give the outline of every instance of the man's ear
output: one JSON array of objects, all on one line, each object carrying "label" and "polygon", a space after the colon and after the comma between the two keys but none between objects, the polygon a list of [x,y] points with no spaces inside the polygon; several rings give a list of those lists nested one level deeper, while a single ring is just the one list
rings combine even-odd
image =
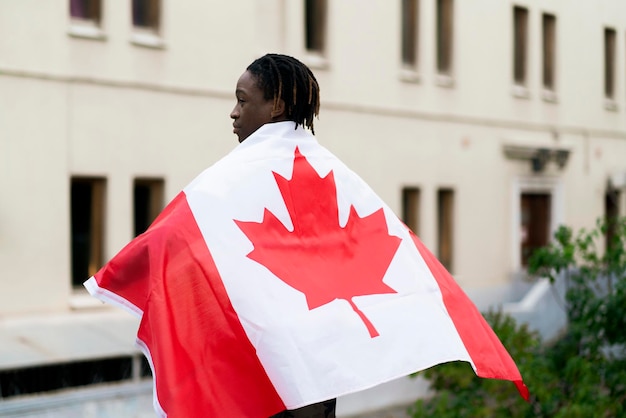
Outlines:
[{"label": "man's ear", "polygon": [[272,120],[281,120],[285,118],[285,103],[283,99],[279,99],[275,104],[270,114]]}]

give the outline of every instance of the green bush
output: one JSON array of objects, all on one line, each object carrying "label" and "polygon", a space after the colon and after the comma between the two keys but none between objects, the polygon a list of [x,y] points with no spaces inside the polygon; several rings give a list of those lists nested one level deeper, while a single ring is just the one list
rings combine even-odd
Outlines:
[{"label": "green bush", "polygon": [[564,417],[626,417],[626,219],[599,220],[593,231],[581,230],[575,235],[571,229],[563,226],[558,229],[553,243],[536,251],[530,259],[528,273],[536,277],[547,277],[553,282],[562,275],[565,281],[566,293],[563,303],[568,317],[568,328],[565,334],[551,344],[544,344],[538,335],[500,311],[488,311],[484,316],[516,362],[531,393],[530,402],[524,402],[511,382],[478,378],[468,364],[460,362],[441,365],[417,374],[429,380],[434,393],[432,397],[417,400],[409,412],[414,417]]}]

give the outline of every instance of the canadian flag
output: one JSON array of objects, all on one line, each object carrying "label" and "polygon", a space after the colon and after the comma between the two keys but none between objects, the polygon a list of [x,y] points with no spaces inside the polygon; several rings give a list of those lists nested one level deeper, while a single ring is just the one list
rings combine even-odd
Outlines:
[{"label": "canadian flag", "polygon": [[524,398],[529,396],[516,365],[475,306],[437,260],[362,179],[318,143],[310,133],[289,122],[266,124],[230,153],[197,177],[169,204],[145,233],[134,239],[85,284],[90,293],[104,301],[121,306],[141,318],[136,341],[152,365],[154,380],[154,406],[162,417],[228,416],[265,418],[286,409],[293,409],[358,391],[455,359],[470,362],[479,377],[513,380]]}]

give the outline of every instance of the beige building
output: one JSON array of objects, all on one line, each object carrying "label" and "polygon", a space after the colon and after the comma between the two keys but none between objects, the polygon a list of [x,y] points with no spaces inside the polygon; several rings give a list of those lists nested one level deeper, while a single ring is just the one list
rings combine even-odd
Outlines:
[{"label": "beige building", "polygon": [[[141,394],[152,390],[133,344],[135,320],[88,297],[80,284],[140,231],[185,184],[237,144],[228,115],[233,106],[235,81],[253,59],[269,51],[294,55],[311,66],[321,86],[322,108],[316,131],[319,140],[362,176],[438,256],[481,307],[519,299],[517,283],[531,250],[548,242],[558,223],[591,228],[599,216],[626,213],[626,2],[619,0],[552,1],[434,0],[240,0],[236,1],[100,0],[3,0],[0,9],[0,411],[21,411],[31,407],[19,394],[59,389],[58,374],[92,372],[115,365],[120,371],[100,380],[129,384]],[[340,400],[339,411],[345,415],[407,401],[423,394],[423,383],[405,380],[365,395]]]}]

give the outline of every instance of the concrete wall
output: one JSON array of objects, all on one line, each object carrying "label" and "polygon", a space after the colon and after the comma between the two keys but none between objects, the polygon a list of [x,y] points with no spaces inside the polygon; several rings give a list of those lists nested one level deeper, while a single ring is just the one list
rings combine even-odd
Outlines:
[{"label": "concrete wall", "polygon": [[[564,171],[553,170],[540,176],[558,180],[563,190],[561,220],[577,226],[590,226],[603,212],[603,197],[609,173],[626,169],[626,125],[623,71],[626,4],[618,1],[586,1],[572,8],[557,0],[547,8],[538,0],[518,3],[530,9],[528,99],[512,95],[512,2],[455,2],[454,60],[451,86],[442,87],[435,69],[434,2],[421,2],[418,77],[416,82],[402,81],[399,51],[400,2],[372,1],[365,6],[355,1],[329,2],[328,49],[323,59],[312,57],[303,48],[301,2],[272,1],[164,3],[161,49],[135,45],[128,8],[123,3],[104,2],[102,39],[88,39],[67,35],[72,29],[65,2],[12,2],[0,5],[1,39],[0,48],[3,185],[5,238],[0,242],[3,276],[19,284],[0,296],[4,313],[63,308],[68,299],[69,239],[68,187],[70,175],[95,175],[107,177],[106,259],[131,238],[130,204],[132,179],[136,176],[165,177],[167,199],[171,197],[198,172],[221,157],[235,145],[228,118],[233,86],[246,65],[262,52],[277,50],[298,56],[312,65],[322,87],[322,110],[317,132],[320,140],[363,176],[395,210],[399,210],[401,186],[412,185],[422,188],[420,236],[432,248],[436,247],[435,196],[438,187],[452,187],[456,193],[454,273],[464,286],[479,287],[502,284],[517,269],[512,185],[522,177],[533,177],[528,163],[507,160],[502,153],[504,143],[571,148],[571,158]],[[540,22],[542,11],[557,15],[557,102],[542,100]],[[606,110],[603,96],[603,26],[617,29],[617,110]],[[39,204],[24,204],[31,199],[45,203],[45,212]],[[26,15],[39,24],[23,24]]]}]

